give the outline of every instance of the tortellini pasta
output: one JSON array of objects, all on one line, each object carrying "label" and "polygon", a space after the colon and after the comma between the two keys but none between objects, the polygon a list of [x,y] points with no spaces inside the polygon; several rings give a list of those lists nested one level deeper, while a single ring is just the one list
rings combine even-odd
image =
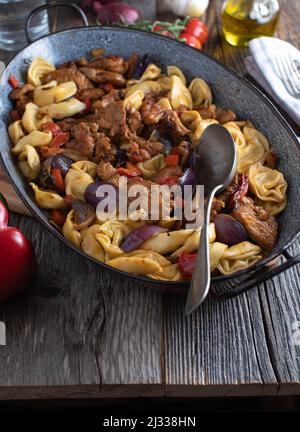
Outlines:
[{"label": "tortellini pasta", "polygon": [[210,270],[213,271],[214,271],[219,263],[220,260],[224,254],[228,247],[227,245],[219,242],[213,242],[213,243],[209,245],[210,261]]},{"label": "tortellini pasta", "polygon": [[249,170],[249,184],[251,192],[258,198],[261,205],[272,214],[277,214],[285,208],[286,204],[286,199],[287,183],[282,173],[274,169],[264,166],[260,163],[251,166]]},{"label": "tortellini pasta", "polygon": [[261,248],[257,245],[255,245],[247,241],[244,241],[228,248],[224,252],[222,256],[217,265],[217,269],[224,275],[228,275],[241,270],[247,268],[255,263],[261,259],[262,259]]},{"label": "tortellini pasta", "polygon": [[142,275],[154,276],[158,275],[163,274],[165,268],[171,264],[167,259],[158,253],[153,251],[137,250],[127,254],[125,254],[121,257],[116,258],[107,262],[107,264],[113,267],[123,271],[134,273]]},{"label": "tortellini pasta", "polygon": [[81,234],[79,231],[74,228],[74,223],[73,219],[74,215],[74,210],[71,210],[68,214],[65,222],[62,229],[64,237],[68,240],[78,248],[81,248],[81,243],[82,239]]},{"label": "tortellini pasta", "polygon": [[41,86],[41,83],[42,85],[41,79],[44,74],[55,70],[55,67],[44,59],[40,57],[36,57],[32,62],[28,70],[27,76],[27,80],[29,84],[31,84],[35,86]]},{"label": "tortellini pasta", "polygon": [[8,133],[11,140],[14,145],[16,145],[19,140],[25,135],[24,131],[22,127],[22,121],[20,120],[18,120],[9,125],[8,129]]},{"label": "tortellini pasta", "polygon": [[40,129],[40,128],[43,123],[53,120],[47,115],[43,116],[39,111],[39,107],[33,103],[29,102],[26,106],[26,107],[25,111],[22,117],[22,124],[25,130],[29,133],[37,130]]},{"label": "tortellini pasta", "polygon": [[82,238],[81,246],[82,250],[90,256],[98,260],[99,261],[104,262],[105,260],[105,252],[103,248],[99,242],[97,241],[96,236],[99,232],[100,225],[96,224],[82,230],[80,234],[81,234],[81,240]]},{"label": "tortellini pasta", "polygon": [[152,63],[147,66],[140,79],[140,81],[150,80],[154,80],[155,78],[159,77],[161,73],[161,69],[156,65]]},{"label": "tortellini pasta", "polygon": [[206,82],[202,79],[200,78],[196,78],[191,81],[191,82],[188,88],[192,97],[193,107],[204,106],[208,106],[212,104],[212,93],[210,88]]},{"label": "tortellini pasta", "polygon": [[107,221],[100,226],[99,231],[96,235],[96,240],[100,243],[107,255],[109,260],[110,259],[124,254],[124,251],[120,247],[122,240],[131,232],[131,228],[127,225],[119,221]]},{"label": "tortellini pasta", "polygon": [[20,154],[24,149],[26,145],[29,145],[35,147],[40,147],[48,145],[51,142],[52,138],[52,134],[53,133],[49,132],[34,131],[29,134],[22,137],[12,149],[13,154]]},{"label": "tortellini pasta", "polygon": [[[192,235],[187,238],[183,245],[170,255],[170,259],[173,261],[174,259],[178,259],[179,257],[183,252],[188,254],[195,253],[197,250],[199,245],[201,233],[201,228],[200,230],[196,230]],[[216,237],[215,227],[214,223],[210,223],[208,227],[208,239],[209,243],[213,243],[215,241]]]},{"label": "tortellini pasta", "polygon": [[56,81],[52,81],[52,82],[36,88],[33,93],[34,97],[34,102],[37,106],[41,107],[61,102],[75,95],[77,91],[76,84],[72,81],[70,81],[59,84],[58,85]]},{"label": "tortellini pasta", "polygon": [[35,183],[30,183],[35,195],[35,199],[40,208],[47,209],[63,209],[67,208],[67,206],[65,200],[59,194],[55,193],[52,191],[43,190],[38,187]]},{"label": "tortellini pasta", "polygon": [[66,195],[70,195],[77,199],[84,200],[84,194],[87,187],[90,183],[93,183],[93,179],[88,173],[78,169],[70,168],[65,178],[65,189]]},{"label": "tortellini pasta", "polygon": [[180,105],[183,105],[190,109],[192,108],[193,104],[192,98],[190,93],[188,89],[185,86],[182,81],[177,75],[174,75],[170,77],[171,83],[171,88],[167,96],[169,98],[171,105],[173,109],[177,109]]},{"label": "tortellini pasta", "polygon": [[193,230],[183,229],[185,230],[180,230],[163,233],[157,234],[149,238],[149,239],[142,243],[141,249],[145,250],[149,250],[157,252],[160,254],[168,254],[173,252],[177,249],[182,246],[185,241],[193,234]]},{"label": "tortellini pasta", "polygon": [[139,82],[130,87],[126,89],[125,94],[126,92],[126,98],[127,98],[137,91],[142,91],[144,95],[144,96],[151,92],[158,94],[161,92],[161,88],[158,82],[149,80],[144,80],[146,81]]},{"label": "tortellini pasta", "polygon": [[97,174],[97,164],[91,161],[87,160],[80,160],[82,161],[78,161],[72,164],[72,168],[76,170],[83,171],[90,175],[93,178],[95,178]]},{"label": "tortellini pasta", "polygon": [[165,165],[165,159],[163,155],[159,154],[143,162],[138,163],[137,165],[140,170],[142,173],[143,178],[147,179],[153,177],[156,173],[158,171],[164,167]]},{"label": "tortellini pasta", "polygon": [[128,95],[124,100],[124,105],[126,109],[132,109],[136,110],[140,109],[141,106],[144,98],[144,92],[141,90],[136,90],[136,91]]},{"label": "tortellini pasta", "polygon": [[184,111],[181,116],[181,120],[184,125],[185,126],[191,131],[190,136],[191,140],[194,145],[198,144],[199,141],[203,133],[208,126],[212,124],[218,124],[217,120],[213,119],[207,119],[203,120],[200,115],[198,111],[192,110],[188,111]]},{"label": "tortellini pasta", "polygon": [[47,114],[51,117],[55,119],[63,119],[63,118],[72,116],[85,110],[86,109],[86,105],[82,102],[75,98],[71,98],[66,101],[61,102],[43,106],[44,107],[40,108],[40,112]]},{"label": "tortellini pasta", "polygon": [[173,65],[169,65],[168,67],[167,65],[167,73],[169,77],[176,76],[178,76],[181,80],[184,86],[186,86],[187,82],[186,78],[181,69]]},{"label": "tortellini pasta", "polygon": [[41,170],[41,165],[40,158],[35,148],[29,145],[25,145],[24,149],[20,155],[19,156],[19,160],[18,165],[24,176],[32,180],[36,179],[39,175]]},{"label": "tortellini pasta", "polygon": [[237,146],[237,154],[238,172],[240,173],[247,172],[252,165],[258,162],[264,163],[269,149],[269,145],[268,141],[264,135],[259,132],[254,128],[244,127],[243,132],[246,142]]}]

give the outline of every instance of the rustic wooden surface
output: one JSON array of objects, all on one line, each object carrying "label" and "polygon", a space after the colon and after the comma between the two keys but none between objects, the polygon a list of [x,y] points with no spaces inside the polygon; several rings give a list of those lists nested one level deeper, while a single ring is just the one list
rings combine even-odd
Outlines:
[{"label": "rustic wooden surface", "polygon": [[[300,346],[296,344],[298,322],[300,318],[300,267],[296,267],[238,297],[224,301],[208,300],[191,318],[184,317],[184,298],[164,296],[157,292],[135,287],[133,283],[118,280],[81,257],[57,240],[32,218],[15,215],[12,221],[24,231],[33,243],[38,256],[39,270],[35,282],[23,297],[0,308],[0,320],[5,322],[7,330],[7,346],[0,346],[0,399],[133,397],[138,396],[214,396],[300,394]],[[207,45],[207,51],[243,73],[246,50],[232,48],[222,40],[220,30],[220,0],[211,0],[209,9],[205,17],[210,29],[210,39]],[[299,1],[281,0],[282,14],[278,35],[300,47],[300,31],[298,25],[300,6]],[[292,255],[300,252],[299,242],[291,248]],[[154,14],[147,1],[147,13]],[[159,9],[160,16],[167,16]]]}]

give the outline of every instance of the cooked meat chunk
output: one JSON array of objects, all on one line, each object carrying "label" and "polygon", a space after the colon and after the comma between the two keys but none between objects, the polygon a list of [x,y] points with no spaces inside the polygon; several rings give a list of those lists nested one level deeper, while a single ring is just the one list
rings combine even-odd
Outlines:
[{"label": "cooked meat chunk", "polygon": [[42,160],[44,160],[48,158],[49,157],[64,153],[64,151],[63,149],[58,147],[54,147],[42,146],[40,149],[40,155]]},{"label": "cooked meat chunk", "polygon": [[239,184],[239,179],[238,174],[236,174],[230,184],[225,190],[225,191],[220,194],[217,198],[223,201],[225,204],[226,205],[228,204],[231,196],[238,188]]},{"label": "cooked meat chunk", "polygon": [[54,80],[59,84],[69,81],[74,81],[79,91],[80,91],[94,87],[90,80],[82,73],[76,68],[68,68],[64,68],[58,69],[45,74],[42,79],[43,83],[48,83]]},{"label": "cooked meat chunk", "polygon": [[20,115],[22,116],[25,111],[26,106],[29,102],[33,102],[33,100],[26,94],[25,94],[19,98],[16,103],[16,107]]},{"label": "cooked meat chunk", "polygon": [[126,125],[126,113],[123,101],[114,101],[107,103],[104,97],[97,105],[95,112],[95,120],[99,125],[101,129],[108,131],[110,137],[112,138],[123,135],[125,133]]},{"label": "cooked meat chunk", "polygon": [[84,68],[80,68],[80,71],[90,80],[95,83],[104,83],[109,82],[113,84],[114,85],[121,87],[125,85],[126,81],[124,77],[120,73],[114,72],[109,71],[104,69],[99,69],[88,67],[82,67]]},{"label": "cooked meat chunk", "polygon": [[276,169],[278,164],[278,156],[271,150],[267,153],[266,158],[266,164],[269,168],[274,169]]},{"label": "cooked meat chunk", "polygon": [[193,149],[192,143],[186,140],[182,140],[178,145],[176,148],[177,152],[180,157],[180,165],[182,166],[187,165],[187,163],[189,162],[191,151],[192,153]]},{"label": "cooked meat chunk", "polygon": [[183,136],[188,135],[189,131],[182,123],[176,111],[167,110],[169,111],[164,112],[163,118],[162,119],[160,123],[162,127],[162,129],[166,132],[174,132],[178,135]]},{"label": "cooked meat chunk", "polygon": [[101,99],[104,94],[104,93],[103,89],[99,88],[93,88],[89,89],[86,89],[79,92],[78,92],[76,96],[79,100],[84,101],[87,99],[96,100]]},{"label": "cooked meat chunk", "polygon": [[129,128],[132,133],[138,133],[143,128],[143,124],[140,112],[138,111],[133,111],[131,110],[127,112],[127,123]]},{"label": "cooked meat chunk", "polygon": [[94,144],[94,139],[92,135],[91,128],[89,127],[89,123],[81,122],[72,126],[71,131],[71,135],[74,139],[68,142],[66,145],[67,148],[74,149],[80,152],[84,156],[91,158],[93,155],[95,143]]},{"label": "cooked meat chunk", "polygon": [[113,177],[117,174],[117,172],[116,168],[114,168],[110,162],[104,162],[102,159],[97,166],[97,174],[100,178],[104,180],[108,180]]},{"label": "cooked meat chunk", "polygon": [[141,107],[141,115],[144,123],[147,125],[157,124],[163,117],[165,112],[160,105],[156,103],[157,97],[157,96],[150,93],[150,94],[146,95]]},{"label": "cooked meat chunk", "polygon": [[236,120],[236,115],[233,111],[229,109],[225,109],[217,108],[216,113],[216,118],[219,123],[222,124]]},{"label": "cooked meat chunk", "polygon": [[215,218],[222,210],[225,206],[225,204],[223,200],[219,198],[214,198],[212,204],[210,217],[210,221],[213,222]]},{"label": "cooked meat chunk", "polygon": [[217,113],[216,115],[216,110],[217,110],[215,105],[210,105],[207,107],[196,107],[195,110],[198,111],[202,118],[203,119],[216,119]]},{"label": "cooked meat chunk", "polygon": [[95,153],[94,160],[97,164],[101,161],[109,162],[113,162],[115,158],[117,151],[115,146],[111,141],[109,137],[105,136],[105,134],[103,133],[98,133],[97,136],[95,146]]},{"label": "cooked meat chunk", "polygon": [[123,58],[115,56],[110,56],[108,57],[100,57],[90,62],[87,66],[92,68],[101,69],[105,69],[105,70],[121,74],[125,74],[126,71],[128,66],[126,61]]},{"label": "cooked meat chunk", "polygon": [[149,159],[153,156],[159,153],[163,150],[163,144],[157,141],[147,141],[140,137],[133,137],[130,141],[130,145],[128,150],[127,155],[130,161],[134,163],[142,162]]},{"label": "cooked meat chunk", "polygon": [[259,206],[255,206],[252,199],[244,197],[233,211],[232,215],[240,222],[243,224],[250,238],[267,251],[271,251],[276,242],[278,230],[278,225],[274,216],[270,215],[266,210]]},{"label": "cooked meat chunk", "polygon": [[30,91],[33,91],[35,87],[30,84],[28,84],[22,85],[24,86],[12,90],[9,95],[10,99],[14,100],[18,100],[20,99]]},{"label": "cooked meat chunk", "polygon": [[133,53],[130,57],[127,62],[127,68],[126,77],[127,79],[131,79],[135,71],[138,61],[138,55],[135,53]]}]

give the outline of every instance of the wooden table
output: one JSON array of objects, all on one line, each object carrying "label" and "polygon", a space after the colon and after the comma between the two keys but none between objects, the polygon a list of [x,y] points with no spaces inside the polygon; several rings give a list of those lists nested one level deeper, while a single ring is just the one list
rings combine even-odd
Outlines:
[{"label": "wooden table", "polygon": [[[39,269],[36,281],[24,297],[0,307],[0,320],[6,323],[6,346],[0,346],[0,399],[61,398],[85,398],[203,396],[274,395],[300,394],[300,346],[296,344],[296,331],[300,324],[300,270],[299,266],[235,298],[225,301],[207,300],[197,313],[188,318],[184,317],[184,298],[168,297],[152,290],[140,289],[125,281],[116,283],[111,275],[73,252],[50,234],[34,218],[14,215],[12,221],[24,231],[34,245],[39,263]],[[241,72],[245,73],[244,60],[247,50],[230,47],[221,37],[220,22],[221,1],[211,0],[205,19],[210,29],[210,38],[205,50]],[[298,22],[300,3],[294,0],[281,0],[282,11],[278,35],[300,48],[300,33]],[[147,1],[147,16],[154,18],[154,4]],[[291,250],[295,254],[300,248],[299,241]]]}]

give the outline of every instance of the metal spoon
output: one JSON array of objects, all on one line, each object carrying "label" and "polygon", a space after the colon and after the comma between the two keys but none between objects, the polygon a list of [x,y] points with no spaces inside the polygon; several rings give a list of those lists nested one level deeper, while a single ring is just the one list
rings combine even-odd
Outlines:
[{"label": "metal spoon", "polygon": [[197,176],[197,184],[204,186],[204,194],[207,199],[204,208],[204,218],[196,264],[188,294],[185,310],[186,315],[192,313],[204,300],[208,293],[210,285],[210,265],[208,235],[208,228],[210,217],[211,206],[215,194],[225,189],[231,182],[236,172],[237,159],[236,152],[236,146],[228,130],[224,127],[218,124],[212,124],[206,128],[195,150],[197,156],[194,168]]}]

